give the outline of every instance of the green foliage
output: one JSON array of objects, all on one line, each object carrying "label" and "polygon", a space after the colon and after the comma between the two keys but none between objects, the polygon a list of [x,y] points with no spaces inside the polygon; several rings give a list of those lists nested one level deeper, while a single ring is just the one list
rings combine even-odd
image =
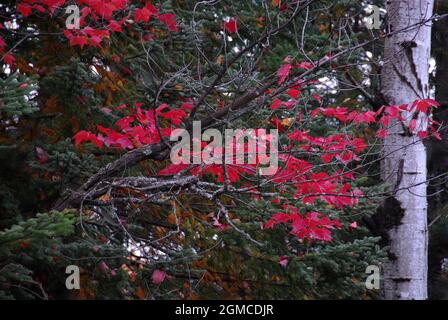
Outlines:
[{"label": "green foliage", "polygon": [[38,110],[38,108],[30,102],[32,91],[37,89],[35,84],[29,79],[23,75],[17,72],[15,72],[4,79],[0,78],[0,88],[3,88],[0,92],[0,120],[8,119],[19,116],[30,114]]},{"label": "green foliage", "polygon": [[36,278],[36,270],[44,268],[49,275],[53,274],[57,268],[57,263],[55,263],[58,257],[63,238],[74,233],[74,227],[75,217],[73,211],[66,211],[62,212],[38,213],[35,218],[31,218],[14,225],[6,230],[0,232],[0,299],[21,299],[48,298],[41,282]]}]

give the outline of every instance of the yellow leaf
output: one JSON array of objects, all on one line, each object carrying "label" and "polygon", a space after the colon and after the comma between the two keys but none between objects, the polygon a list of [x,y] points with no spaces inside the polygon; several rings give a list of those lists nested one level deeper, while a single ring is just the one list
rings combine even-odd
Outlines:
[{"label": "yellow leaf", "polygon": [[215,61],[217,65],[221,65],[223,60],[223,55],[219,55],[216,59],[216,61]]},{"label": "yellow leaf", "polygon": [[292,122],[295,119],[293,118],[286,118],[281,121],[282,126],[288,127],[291,126]]}]

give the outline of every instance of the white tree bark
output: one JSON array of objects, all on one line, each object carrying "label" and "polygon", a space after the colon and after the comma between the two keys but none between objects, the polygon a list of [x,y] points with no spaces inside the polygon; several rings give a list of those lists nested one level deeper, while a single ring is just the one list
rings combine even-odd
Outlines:
[{"label": "white tree bark", "polygon": [[[426,181],[427,177],[426,160],[426,151],[423,144],[415,134],[419,130],[426,130],[427,120],[422,113],[418,115],[403,111],[404,126],[398,121],[392,122],[389,127],[389,136],[385,139],[383,149],[382,178],[398,191],[393,194],[401,207],[403,215],[397,224],[389,230],[390,244],[390,258],[384,267],[383,288],[385,299],[427,299],[427,218]],[[427,24],[411,31],[398,33],[386,39],[385,43],[384,62],[381,77],[382,93],[390,105],[411,104],[414,100],[427,98],[429,93],[428,76],[430,52],[431,26]],[[417,23],[431,16],[433,8],[433,0],[391,0],[387,2],[388,21],[391,31],[396,31]],[[410,119],[418,116],[417,127],[414,133],[410,135],[407,125]],[[395,214],[386,208],[385,214]]]}]

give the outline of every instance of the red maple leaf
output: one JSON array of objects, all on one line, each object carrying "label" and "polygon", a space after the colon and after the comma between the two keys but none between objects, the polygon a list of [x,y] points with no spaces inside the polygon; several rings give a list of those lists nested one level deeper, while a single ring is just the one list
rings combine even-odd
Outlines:
[{"label": "red maple leaf", "polygon": [[167,14],[162,14],[158,16],[159,21],[163,22],[167,27],[169,31],[174,32],[178,31],[177,30],[177,26],[175,18],[176,18],[175,14],[169,13],[165,13]]},{"label": "red maple leaf", "polygon": [[77,147],[80,143],[87,142],[91,142],[97,146],[99,148],[103,147],[102,146],[102,141],[99,140],[95,135],[90,132],[83,130],[79,131],[73,138],[75,140],[75,144]]},{"label": "red maple leaf", "polygon": [[276,76],[278,77],[278,81],[277,84],[279,84],[283,83],[288,76],[290,71],[292,67],[291,64],[285,64],[277,71]]},{"label": "red maple leaf", "polygon": [[115,21],[112,21],[107,27],[107,29],[115,32],[123,32],[122,27],[120,23]]},{"label": "red maple leaf", "polygon": [[233,18],[230,19],[224,22],[224,30],[227,32],[232,33],[236,33],[237,31],[237,19]]},{"label": "red maple leaf", "polygon": [[178,125],[181,124],[183,118],[184,119],[185,118],[187,114],[186,113],[183,109],[174,109],[164,113],[160,113],[160,116],[166,119],[169,119],[174,125]]},{"label": "red maple leaf", "polygon": [[3,57],[3,61],[11,67],[14,64],[15,60],[14,56],[11,54],[7,54]]},{"label": "red maple leaf", "polygon": [[18,4],[17,7],[17,12],[19,12],[23,17],[27,17],[31,12],[32,11],[30,7],[30,6],[22,4]]},{"label": "red maple leaf", "polygon": [[415,107],[417,112],[422,112],[426,114],[428,113],[428,109],[431,107],[433,107],[437,108],[439,105],[440,104],[436,101],[431,99],[425,99],[423,100],[418,100],[414,101],[413,105],[411,106],[411,110]]},{"label": "red maple leaf", "polygon": [[291,98],[296,99],[299,97],[300,93],[300,91],[296,89],[289,89],[287,92],[287,93]]},{"label": "red maple leaf", "polygon": [[309,62],[301,62],[294,65],[295,68],[309,70],[313,68],[313,64]]},{"label": "red maple leaf", "polygon": [[171,164],[164,168],[158,172],[158,175],[175,175],[184,170],[189,169],[187,168],[191,165],[187,164],[182,164]]},{"label": "red maple leaf", "polygon": [[275,110],[281,107],[282,103],[282,101],[277,98],[275,98],[271,104],[270,108],[272,109],[270,110]]},{"label": "red maple leaf", "polygon": [[134,12],[134,21],[137,23],[141,21],[148,23],[150,17],[152,13],[150,9],[145,6],[145,7],[138,9],[137,8]]}]

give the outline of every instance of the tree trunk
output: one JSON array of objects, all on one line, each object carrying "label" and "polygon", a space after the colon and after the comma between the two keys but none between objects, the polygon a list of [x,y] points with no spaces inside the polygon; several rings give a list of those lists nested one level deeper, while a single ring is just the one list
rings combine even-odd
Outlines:
[{"label": "tree trunk", "polygon": [[[412,117],[417,117],[417,130],[426,130],[427,120],[423,114],[416,115],[403,111],[404,124],[394,121],[389,126],[389,136],[385,139],[383,149],[382,178],[393,187],[392,195],[381,208],[389,223],[388,230],[390,250],[389,261],[384,265],[383,289],[385,299],[427,299],[427,216],[426,181],[427,177],[426,160],[426,149],[415,133],[410,134],[407,125]],[[405,32],[399,32],[385,40],[384,64],[381,77],[382,93],[390,105],[411,104],[414,100],[427,98],[429,94],[428,75],[430,52],[431,26],[427,25]],[[394,0],[387,2],[388,21],[391,31],[400,30],[430,17],[433,9],[433,0]]]}]

